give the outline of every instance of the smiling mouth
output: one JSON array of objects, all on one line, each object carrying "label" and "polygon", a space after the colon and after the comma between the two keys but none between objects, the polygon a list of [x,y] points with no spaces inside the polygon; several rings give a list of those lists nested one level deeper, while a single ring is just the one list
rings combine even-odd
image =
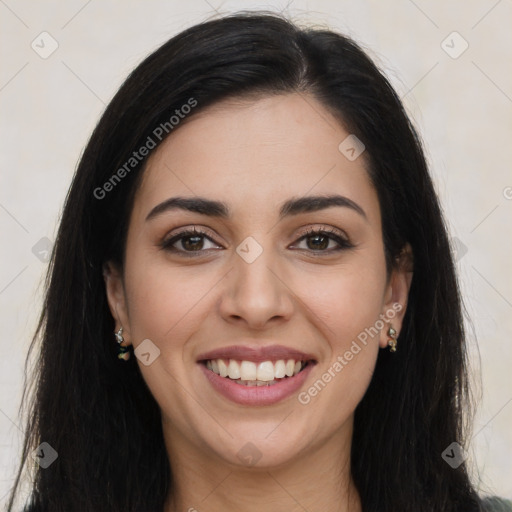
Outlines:
[{"label": "smiling mouth", "polygon": [[256,362],[245,360],[240,361],[233,359],[208,359],[200,362],[209,370],[219,376],[228,379],[237,384],[244,386],[258,387],[265,386],[272,386],[297,375],[309,365],[317,363],[313,360],[282,359],[275,361],[269,361]]}]

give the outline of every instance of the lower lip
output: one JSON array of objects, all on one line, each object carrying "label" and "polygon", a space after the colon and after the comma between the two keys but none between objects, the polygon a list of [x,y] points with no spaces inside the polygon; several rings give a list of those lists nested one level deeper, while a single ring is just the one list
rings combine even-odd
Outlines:
[{"label": "lower lip", "polygon": [[296,376],[285,378],[270,386],[247,386],[239,384],[229,378],[223,377],[206,368],[205,364],[198,364],[208,380],[215,389],[226,398],[241,405],[261,406],[274,404],[292,395],[299,390],[308,376],[314,364],[310,363],[300,372]]}]

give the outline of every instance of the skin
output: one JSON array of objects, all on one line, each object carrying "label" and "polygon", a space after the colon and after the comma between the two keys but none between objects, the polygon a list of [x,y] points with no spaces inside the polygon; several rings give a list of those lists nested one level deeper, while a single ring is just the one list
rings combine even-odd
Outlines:
[{"label": "skin", "polygon": [[[242,101],[224,101],[187,118],[150,157],[130,218],[124,271],[108,263],[105,274],[108,301],[118,329],[122,325],[126,344],[138,345],[149,338],[161,352],[149,367],[137,361],[144,378],[161,409],[165,441],[171,462],[175,493],[167,500],[165,512],[196,510],[213,512],[230,510],[261,511],[361,511],[361,502],[349,472],[354,410],[369,386],[379,349],[387,349],[387,328],[391,325],[400,333],[412,275],[399,265],[389,276],[386,271],[378,197],[365,168],[364,155],[350,162],[337,148],[349,134],[312,95],[289,94]],[[307,405],[299,403],[296,394],[272,406],[241,406],[226,399],[212,388],[195,361],[201,352],[237,344],[280,344],[314,354],[317,362],[300,392],[308,389],[348,350],[356,337],[396,304],[403,307],[342,369]],[[173,196],[199,196],[226,202],[234,214],[231,219],[220,219],[181,210],[167,211],[146,222],[146,215],[158,204]],[[347,207],[334,207],[278,220],[278,210],[283,201],[308,195],[329,195],[335,193],[348,197],[364,210],[366,217]],[[190,246],[204,252],[188,258],[161,248],[161,243],[183,228],[196,226],[209,232],[198,242],[189,238],[176,241],[173,246],[184,253]],[[354,247],[335,252],[337,241],[323,238],[318,250],[314,237],[302,238],[308,228],[330,229],[350,240]],[[250,235],[264,250],[250,265],[235,250]],[[245,465],[236,454],[250,441],[261,457],[254,466]]]}]

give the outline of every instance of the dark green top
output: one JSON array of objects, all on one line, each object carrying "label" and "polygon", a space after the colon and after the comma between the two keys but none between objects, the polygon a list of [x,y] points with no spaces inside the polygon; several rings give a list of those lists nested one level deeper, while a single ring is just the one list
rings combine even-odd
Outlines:
[{"label": "dark green top", "polygon": [[493,497],[483,499],[484,510],[487,512],[512,512],[512,501],[505,499]]}]

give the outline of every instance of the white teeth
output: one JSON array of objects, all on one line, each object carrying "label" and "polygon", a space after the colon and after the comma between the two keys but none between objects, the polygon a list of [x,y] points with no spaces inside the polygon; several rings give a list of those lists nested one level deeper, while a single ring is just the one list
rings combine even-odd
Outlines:
[{"label": "white teeth", "polygon": [[228,368],[224,360],[220,359],[216,361],[218,365],[219,375],[222,377],[227,377],[228,375]]},{"label": "white teeth", "polygon": [[257,368],[257,380],[262,381],[270,381],[274,379],[274,366],[271,361],[260,362]]},{"label": "white teeth", "polygon": [[[255,363],[250,361],[242,361],[240,365],[240,378],[243,380],[253,381],[257,379],[257,368]],[[231,374],[230,377],[231,379]]]},{"label": "white teeth", "polygon": [[237,361],[234,360],[230,360],[228,367],[228,376],[229,378],[234,380],[239,379],[241,378],[240,371],[240,367]]},{"label": "white teeth", "polygon": [[269,361],[265,361],[257,363],[245,360],[241,361],[230,359],[229,361],[220,359],[206,361],[206,367],[218,375],[232,379],[243,385],[260,386],[275,383],[275,379],[282,379],[286,377],[291,377],[299,373],[303,368],[305,364],[300,360],[288,359],[290,360],[279,360],[275,362]]},{"label": "white teeth", "polygon": [[279,360],[275,363],[274,368],[274,372],[275,378],[284,378],[286,374],[286,365],[284,360]]}]

